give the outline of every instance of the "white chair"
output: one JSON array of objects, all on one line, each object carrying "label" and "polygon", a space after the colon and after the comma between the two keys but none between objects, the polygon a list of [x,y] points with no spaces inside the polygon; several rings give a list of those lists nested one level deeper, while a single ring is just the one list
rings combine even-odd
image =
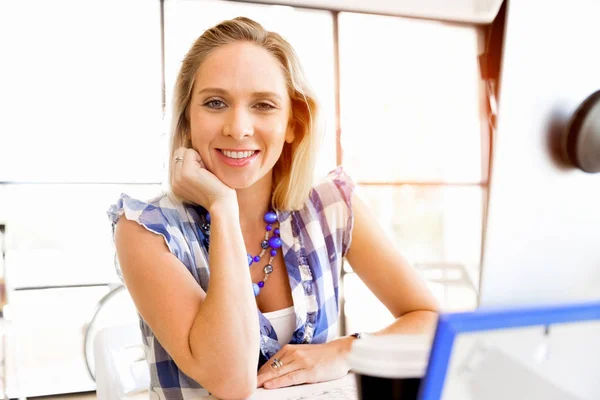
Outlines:
[{"label": "white chair", "polygon": [[94,341],[94,353],[96,382],[97,388],[97,400],[148,399],[148,390],[150,379],[149,369],[145,357],[140,329],[138,323],[106,327],[98,332]]}]

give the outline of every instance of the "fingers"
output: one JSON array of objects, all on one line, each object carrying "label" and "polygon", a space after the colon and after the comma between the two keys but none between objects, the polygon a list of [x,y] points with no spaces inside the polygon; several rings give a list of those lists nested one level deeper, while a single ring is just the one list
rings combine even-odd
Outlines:
[{"label": "fingers", "polygon": [[[284,352],[282,350],[277,353],[268,361],[262,366],[258,373],[257,382],[257,387],[262,386],[265,382],[284,375],[301,368],[301,365],[295,361],[292,353],[288,351]],[[279,360],[278,364],[275,360]]]},{"label": "fingers", "polygon": [[191,148],[188,148],[186,152],[187,156],[193,161],[199,163],[203,168],[204,166],[199,153],[195,150]]},{"label": "fingers", "polygon": [[201,168],[204,168],[204,165],[200,157],[199,153],[194,150],[190,148],[180,147],[174,153],[173,159],[171,161],[173,164],[173,172],[175,176],[179,176],[183,168],[184,169],[189,170],[193,165],[195,163],[199,164]]},{"label": "fingers", "polygon": [[275,368],[274,363],[276,358],[280,360],[283,355],[284,348],[283,348],[279,351],[264,364],[259,370],[257,374],[257,387],[261,387],[264,382],[277,376],[278,372],[278,368]]},{"label": "fingers", "polygon": [[186,168],[190,168],[194,164],[198,164],[198,160],[200,159],[199,154],[193,149],[189,148],[185,149],[185,150],[183,158],[184,158],[183,162],[183,166]]},{"label": "fingers", "polygon": [[263,377],[267,375],[271,375],[276,376],[276,370],[279,368],[274,368],[274,363],[276,358],[280,360],[281,355],[280,352],[278,352],[262,366],[259,370],[257,376],[258,374],[259,386],[260,386],[261,381],[261,377]]},{"label": "fingers", "polygon": [[172,173],[170,179],[171,179],[171,183],[172,185],[175,178],[175,177],[180,175],[182,167],[183,167],[183,162],[185,159],[186,152],[187,148],[181,147],[176,150],[175,150],[173,158],[170,163],[173,163]]},{"label": "fingers", "polygon": [[307,383],[308,379],[308,374],[307,370],[303,369],[299,369],[289,373],[276,378],[271,380],[264,383],[264,387],[267,389],[272,389],[291,386]]}]

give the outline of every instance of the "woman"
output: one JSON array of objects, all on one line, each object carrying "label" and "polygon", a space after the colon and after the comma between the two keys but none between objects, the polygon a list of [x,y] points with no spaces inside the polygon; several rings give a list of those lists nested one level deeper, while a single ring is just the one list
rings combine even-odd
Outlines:
[{"label": "woman", "polygon": [[340,167],[314,187],[311,180],[319,137],[317,123],[318,105],[304,78],[297,57],[290,45],[278,34],[266,31],[258,23],[242,17],[220,23],[200,36],[186,55],[177,79],[174,96],[170,179],[171,191],[145,203],[123,195],[110,211],[121,274],[138,310],[151,371],[151,392],[160,398],[191,398],[201,393],[202,387],[219,398],[246,398],[258,387],[271,388],[336,379],[348,372],[347,356],[356,335],[337,339],[338,283],[342,258],[346,257],[358,275],[397,318],[391,326],[375,334],[418,333],[433,330],[436,318],[436,305],[420,278],[395,249],[369,215],[364,204],[353,194],[354,184]]}]

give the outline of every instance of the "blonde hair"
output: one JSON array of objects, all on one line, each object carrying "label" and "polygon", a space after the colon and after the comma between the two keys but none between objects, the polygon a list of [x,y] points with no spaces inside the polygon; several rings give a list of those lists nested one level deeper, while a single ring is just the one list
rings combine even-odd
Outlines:
[{"label": "blonde hair", "polygon": [[[279,210],[299,210],[310,194],[315,163],[322,132],[318,120],[319,108],[316,97],[305,78],[297,55],[290,44],[277,33],[267,31],[259,23],[244,17],[238,17],[231,20],[224,21],[205,31],[194,43],[185,57],[175,84],[172,106],[170,160],[173,160],[175,150],[180,147],[191,147],[190,129],[187,111],[191,98],[197,70],[206,57],[219,47],[239,41],[251,42],[262,47],[271,53],[280,63],[286,80],[288,92],[290,97],[295,138],[291,144],[285,143],[280,157],[273,168],[273,185],[272,206]],[[170,177],[172,163],[170,162],[169,173]]]}]

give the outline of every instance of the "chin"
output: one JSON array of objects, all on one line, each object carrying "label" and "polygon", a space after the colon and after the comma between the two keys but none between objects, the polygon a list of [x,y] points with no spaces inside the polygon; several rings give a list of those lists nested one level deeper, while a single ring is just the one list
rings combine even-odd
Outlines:
[{"label": "chin", "polygon": [[246,189],[250,187],[260,180],[260,178],[253,175],[241,174],[223,174],[223,176],[217,176],[224,184],[233,189],[238,190]]}]

